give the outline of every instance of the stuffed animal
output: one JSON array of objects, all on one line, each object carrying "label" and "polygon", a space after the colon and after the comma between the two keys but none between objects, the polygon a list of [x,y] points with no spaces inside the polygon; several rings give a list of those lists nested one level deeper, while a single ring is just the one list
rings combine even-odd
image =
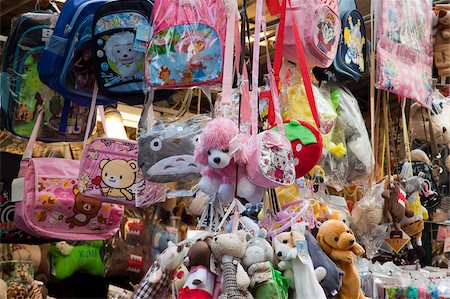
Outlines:
[{"label": "stuffed animal", "polygon": [[25,244],[10,244],[11,256],[14,260],[31,261],[33,262],[35,277],[39,276],[42,280],[43,277],[48,278],[50,274],[50,262],[48,256],[50,244],[35,245]]},{"label": "stuffed animal", "polygon": [[171,242],[169,242],[168,246],[157,259],[141,281],[139,285],[135,290],[131,298],[131,299],[152,298],[166,298],[169,292],[169,281],[171,273],[182,263],[188,252],[189,248],[189,243],[179,244],[177,245]]},{"label": "stuffed animal", "polygon": [[438,22],[437,31],[435,36],[434,49],[434,60],[440,77],[450,77],[450,4],[443,4],[441,5],[436,5],[435,9],[438,11]]},{"label": "stuffed animal", "polygon": [[186,282],[189,274],[189,270],[188,269],[184,263],[181,263],[171,274],[169,277],[169,281],[170,289],[172,292],[172,298],[180,298],[176,296],[178,294],[180,289],[182,289]]},{"label": "stuffed animal", "polygon": [[428,210],[421,205],[419,193],[423,189],[424,181],[421,177],[413,176],[412,167],[409,162],[404,162],[400,176],[400,180],[405,190],[408,203],[408,208],[414,213],[413,217],[409,218],[404,217],[400,224],[402,229],[411,239],[415,239],[416,243],[415,248],[410,240],[407,245],[408,247],[408,261],[412,263],[416,258],[421,259],[425,257],[426,253],[422,246],[422,232],[424,228],[424,220],[428,219]]},{"label": "stuffed animal", "polygon": [[319,299],[326,298],[324,291],[318,282],[326,276],[326,270],[322,267],[318,268],[316,273],[313,267],[313,263],[310,256],[303,231],[294,228],[289,232],[284,232],[276,235],[273,241],[273,245],[276,256],[280,261],[278,264],[278,268],[284,271],[284,276],[294,282],[294,299],[306,299],[315,298]]},{"label": "stuffed animal", "polygon": [[326,270],[326,274],[323,280],[320,281],[320,284],[324,290],[327,298],[333,298],[337,295],[340,288],[342,284],[342,279],[344,272],[336,266],[336,265],[327,255],[322,249],[319,245],[317,241],[311,233],[307,229],[305,232],[305,237],[310,255],[313,263],[314,268],[322,267]]},{"label": "stuffed animal", "polygon": [[100,252],[101,248],[103,245],[103,241],[87,241],[81,245],[73,246],[67,244],[64,240],[56,243],[52,243],[50,247],[50,253],[52,257],[53,269],[52,273],[54,274],[55,278],[59,280],[70,277],[74,272],[81,271],[86,272],[92,275],[103,275],[103,261]]},{"label": "stuffed animal", "polygon": [[216,275],[211,272],[211,249],[208,243],[210,241],[210,237],[205,240],[197,240],[190,248],[184,262],[189,268],[189,274],[183,287],[179,291],[178,299],[199,298],[209,299],[213,298],[216,281]]},{"label": "stuffed animal", "polygon": [[355,204],[352,211],[352,224],[357,234],[366,234],[372,232],[376,227],[382,223],[383,217],[383,212],[384,200],[382,196],[384,189],[384,182],[373,185],[369,192],[368,192],[357,202]]},{"label": "stuffed animal", "polygon": [[279,271],[273,269],[272,263],[274,258],[272,246],[265,238],[268,232],[264,229],[260,229],[254,237],[249,232],[247,235],[247,247],[242,262],[250,277],[250,289],[255,298],[271,298],[288,299],[288,289],[289,287],[287,279],[284,278]]},{"label": "stuffed animal", "polygon": [[229,203],[233,200],[237,183],[237,195],[252,203],[261,202],[265,189],[255,185],[249,180],[246,174],[245,165],[247,161],[247,155],[246,142],[242,139],[243,135],[239,135],[239,130],[235,123],[231,120],[223,118],[216,118],[210,122],[202,132],[199,142],[195,147],[194,158],[198,163],[207,166],[201,171],[202,177],[198,185],[201,191],[211,195],[218,194],[219,198],[225,203]]},{"label": "stuffed animal", "polygon": [[226,233],[215,236],[210,243],[211,250],[217,260],[221,263],[222,273],[222,289],[219,299],[236,298],[253,299],[252,295],[248,290],[250,283],[250,279],[247,273],[244,269],[241,263],[241,259],[245,256],[247,242],[246,239],[246,233],[242,230],[240,230],[236,233]]},{"label": "stuffed animal", "polygon": [[0,279],[0,299],[7,299],[7,286],[6,282],[2,279]]},{"label": "stuffed animal", "polygon": [[389,185],[387,189],[383,191],[382,196],[385,200],[383,211],[385,217],[386,223],[393,223],[396,230],[401,230],[400,222],[402,221],[404,216],[410,218],[415,214],[411,210],[407,209],[407,200],[405,191],[401,188],[399,183],[394,181]]},{"label": "stuffed animal", "polygon": [[361,299],[366,298],[360,288],[360,277],[354,265],[354,256],[362,255],[365,252],[362,246],[357,243],[352,230],[345,224],[336,220],[327,220],[320,227],[317,236],[318,243],[324,251],[335,263],[337,267],[344,271],[342,282],[342,286],[338,293],[340,299]]}]

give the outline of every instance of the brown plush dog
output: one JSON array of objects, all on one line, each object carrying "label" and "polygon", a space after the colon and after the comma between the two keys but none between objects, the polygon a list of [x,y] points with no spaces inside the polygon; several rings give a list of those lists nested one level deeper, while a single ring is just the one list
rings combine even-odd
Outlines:
[{"label": "brown plush dog", "polygon": [[393,223],[396,229],[397,230],[401,230],[400,223],[405,216],[409,218],[414,216],[414,212],[406,208],[407,202],[406,193],[400,186],[398,182],[394,181],[384,192],[383,190],[382,196],[385,200],[384,209],[384,213],[385,219],[387,223]]},{"label": "brown plush dog", "polygon": [[365,252],[362,246],[357,243],[352,230],[345,224],[337,220],[327,220],[320,227],[317,236],[318,243],[325,252],[335,262],[337,267],[344,271],[342,286],[339,292],[339,298],[344,299],[362,299],[366,298],[360,288],[360,278],[354,264],[354,255],[360,256]]}]

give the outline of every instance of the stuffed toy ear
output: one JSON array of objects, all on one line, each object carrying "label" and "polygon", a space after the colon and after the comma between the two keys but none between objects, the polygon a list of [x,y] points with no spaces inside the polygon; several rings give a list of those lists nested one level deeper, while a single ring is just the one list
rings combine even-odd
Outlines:
[{"label": "stuffed toy ear", "polygon": [[305,239],[304,235],[300,232],[293,230],[292,229],[290,233],[294,244],[294,248],[295,247],[296,241],[299,240],[305,240]]},{"label": "stuffed toy ear", "polygon": [[153,284],[157,283],[161,280],[163,273],[160,267],[156,271],[152,271],[149,278],[149,282]]},{"label": "stuffed toy ear", "polygon": [[194,160],[199,163],[203,165],[207,165],[208,164],[208,160],[207,151],[205,151],[200,140],[200,143],[196,145],[195,149],[194,150]]},{"label": "stuffed toy ear", "polygon": [[317,236],[317,240],[319,245],[326,254],[329,255],[331,254],[332,248],[325,242],[324,237],[322,234],[318,234]]},{"label": "stuffed toy ear", "polygon": [[233,155],[234,161],[238,164],[242,165],[247,163],[248,159],[248,155],[247,146],[246,136],[243,134],[238,134],[230,141],[229,146],[229,150]]}]

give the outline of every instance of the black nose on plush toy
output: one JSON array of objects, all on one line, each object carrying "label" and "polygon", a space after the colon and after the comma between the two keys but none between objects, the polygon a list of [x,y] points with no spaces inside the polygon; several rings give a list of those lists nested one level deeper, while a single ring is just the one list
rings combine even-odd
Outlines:
[{"label": "black nose on plush toy", "polygon": [[195,285],[200,285],[201,284],[201,280],[197,279],[194,279],[192,283]]},{"label": "black nose on plush toy", "polygon": [[219,164],[221,161],[222,160],[218,157],[216,157],[216,159],[215,157],[213,161],[217,164]]},{"label": "black nose on plush toy", "polygon": [[279,257],[283,256],[282,255],[282,252],[278,252],[277,255]]},{"label": "black nose on plush toy", "polygon": [[353,238],[350,242],[351,245],[353,245],[355,241]]}]

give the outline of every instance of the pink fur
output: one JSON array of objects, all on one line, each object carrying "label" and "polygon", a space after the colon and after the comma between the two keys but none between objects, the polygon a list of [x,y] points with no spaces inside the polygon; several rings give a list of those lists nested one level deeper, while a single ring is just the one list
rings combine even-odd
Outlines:
[{"label": "pink fur", "polygon": [[231,120],[223,118],[216,118],[207,124],[200,136],[200,142],[195,148],[194,155],[194,159],[199,163],[203,165],[208,165],[208,151],[212,149],[218,149],[223,150],[228,148],[231,152],[236,148],[238,148],[233,157],[235,162],[241,165],[247,163],[247,153],[244,138],[240,137],[238,128],[235,123]]}]

